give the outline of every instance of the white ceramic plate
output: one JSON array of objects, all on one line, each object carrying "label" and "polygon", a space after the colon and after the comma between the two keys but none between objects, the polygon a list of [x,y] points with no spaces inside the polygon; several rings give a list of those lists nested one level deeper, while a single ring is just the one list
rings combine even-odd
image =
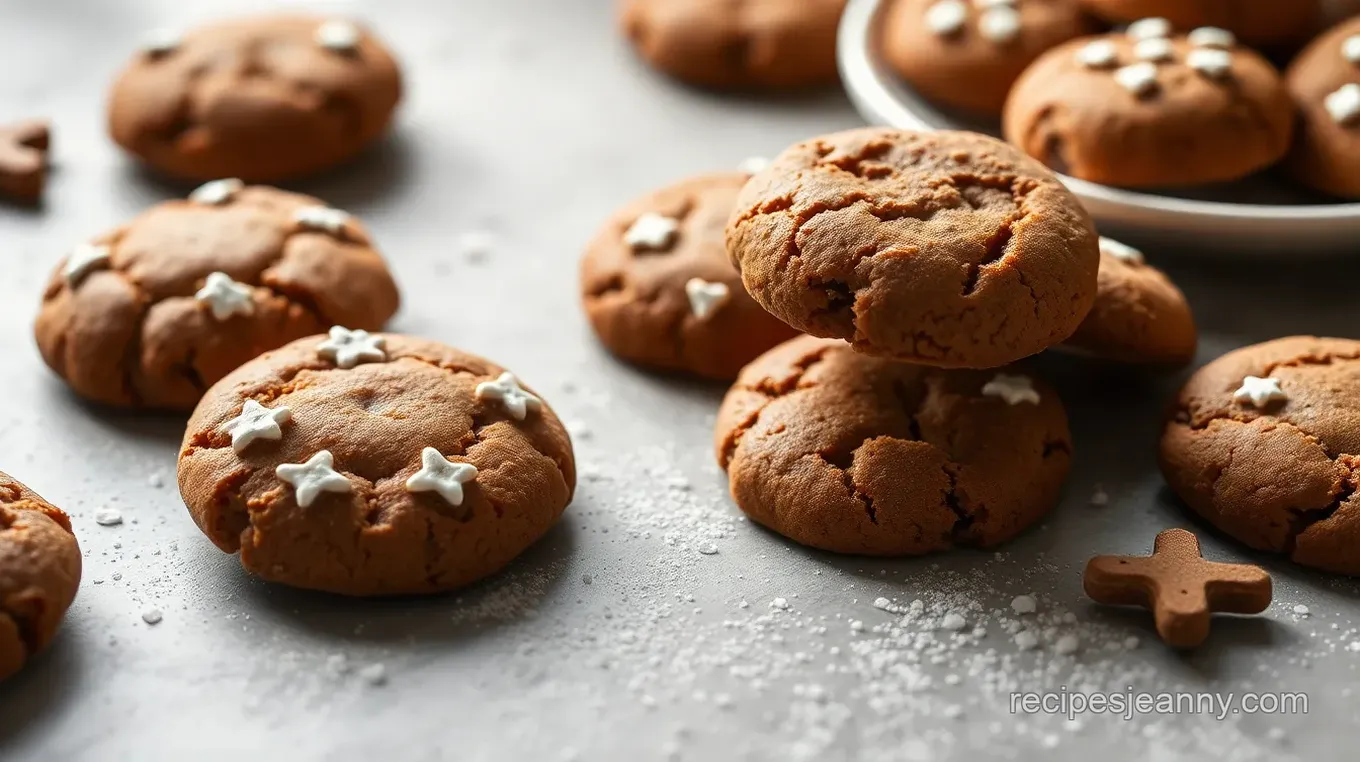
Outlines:
[{"label": "white ceramic plate", "polygon": [[[1283,257],[1360,251],[1360,203],[1320,203],[1316,197],[1291,198],[1297,191],[1264,178],[1207,190],[1195,198],[1126,190],[1063,176],[1062,181],[1079,196],[1105,233],[1141,243],[1170,245],[1180,249],[1217,254],[1262,254]],[[880,55],[878,43],[879,18],[887,0],[849,0],[841,25],[838,52],[842,78],[855,107],[871,123],[909,129],[989,129],[935,109],[896,77]]]}]

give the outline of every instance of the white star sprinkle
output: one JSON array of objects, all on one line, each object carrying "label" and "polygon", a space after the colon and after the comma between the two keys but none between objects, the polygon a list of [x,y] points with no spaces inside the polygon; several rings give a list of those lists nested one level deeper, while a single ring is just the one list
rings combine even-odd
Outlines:
[{"label": "white star sprinkle", "polygon": [[1187,40],[1193,46],[1198,47],[1221,48],[1226,49],[1234,47],[1236,43],[1236,39],[1232,32],[1218,27],[1199,27],[1188,33]]},{"label": "white star sprinkle", "polygon": [[1145,263],[1144,255],[1140,250],[1118,241],[1102,236],[1099,240],[1099,250],[1103,253],[1130,264],[1141,265]]},{"label": "white star sprinkle", "polygon": [[998,397],[1004,400],[1009,405],[1028,403],[1038,405],[1040,401],[1040,395],[1033,387],[1031,379],[1025,376],[1010,375],[999,372],[994,378],[983,386],[981,391],[984,396]]},{"label": "white star sprinkle", "polygon": [[236,314],[249,315],[254,312],[253,292],[250,286],[236,281],[223,272],[213,272],[207,276],[204,286],[196,292],[195,298],[199,303],[208,305],[215,319],[219,321],[224,321]]},{"label": "white star sprinkle", "polygon": [[1233,393],[1233,399],[1237,402],[1261,408],[1267,407],[1271,402],[1288,400],[1288,394],[1281,388],[1279,379],[1272,377],[1263,378],[1249,375],[1243,379],[1241,387]]},{"label": "white star sprinkle", "polygon": [[1162,37],[1168,37],[1172,31],[1172,27],[1168,19],[1157,17],[1141,19],[1132,23],[1126,28],[1126,34],[1130,37],[1137,40]]},{"label": "white star sprinkle", "polygon": [[1021,30],[1021,17],[1016,9],[1007,5],[999,5],[985,11],[979,20],[978,27],[979,34],[984,38],[998,44],[1012,41],[1018,36]]},{"label": "white star sprinkle", "polygon": [[1360,33],[1349,37],[1343,41],[1341,49],[1343,57],[1352,64],[1360,64]]},{"label": "white star sprinkle", "polygon": [[100,245],[83,243],[76,246],[69,255],[63,269],[63,274],[69,286],[75,287],[93,270],[102,268],[108,265],[111,251],[107,245]]},{"label": "white star sprinkle", "polygon": [[1115,71],[1113,75],[1117,83],[1136,96],[1142,97],[1154,91],[1157,86],[1157,70],[1155,64],[1148,62],[1142,62],[1125,66]]},{"label": "white star sprinkle", "polygon": [[729,298],[729,288],[726,284],[717,282],[709,282],[697,277],[688,280],[685,285],[685,290],[690,303],[692,312],[700,321]]},{"label": "white star sprinkle", "polygon": [[1111,67],[1117,63],[1118,55],[1118,49],[1114,42],[1107,40],[1099,40],[1088,43],[1076,51],[1076,61],[1087,68],[1103,69]]},{"label": "white star sprinkle", "polygon": [[510,416],[516,420],[524,420],[529,412],[538,412],[542,406],[542,400],[522,388],[514,374],[504,371],[494,382],[482,382],[475,388],[475,396],[481,400],[499,400]]},{"label": "white star sprinkle", "polygon": [[385,351],[385,337],[381,335],[374,335],[365,330],[352,330],[339,326],[333,326],[330,330],[327,339],[317,345],[318,356],[334,361],[340,369],[351,369],[360,364],[371,362],[386,362],[388,358]]},{"label": "white star sprinkle", "polygon": [[436,492],[451,505],[457,507],[462,505],[464,498],[463,485],[472,481],[478,476],[478,470],[470,464],[450,462],[437,448],[425,447],[421,454],[422,468],[405,482],[406,489],[411,492]]},{"label": "white star sprinkle", "polygon": [[322,231],[335,235],[343,234],[346,224],[351,220],[351,215],[343,210],[320,206],[307,206],[296,209],[293,220],[303,228]]},{"label": "white star sprinkle", "polygon": [[1225,77],[1231,72],[1233,59],[1232,53],[1226,50],[1211,48],[1195,48],[1187,55],[1186,62],[1191,68],[1208,77],[1215,79],[1221,79]]},{"label": "white star sprinkle", "polygon": [[275,471],[278,478],[294,487],[297,505],[308,508],[322,492],[347,493],[353,488],[350,480],[333,469],[333,455],[327,450],[321,450],[303,464],[282,464],[276,467]]},{"label": "white star sprinkle", "polygon": [[985,9],[1000,6],[1013,6],[1017,4],[1018,0],[973,0],[973,4],[977,7]]},{"label": "white star sprinkle", "polygon": [[168,28],[154,28],[146,33],[142,38],[141,48],[144,53],[154,58],[170,54],[179,48],[182,42],[181,34],[176,30]]},{"label": "white star sprinkle", "polygon": [[624,240],[633,250],[656,250],[663,251],[670,248],[679,230],[679,220],[651,212],[640,215],[625,233]]},{"label": "white star sprinkle", "polygon": [[1141,60],[1157,62],[1171,60],[1174,55],[1174,46],[1170,39],[1164,38],[1149,38],[1138,41],[1134,47],[1134,56]]},{"label": "white star sprinkle", "polygon": [[336,52],[345,53],[353,52],[358,46],[361,36],[359,28],[351,22],[339,19],[332,19],[324,22],[317,27],[314,33],[314,41],[323,48]]},{"label": "white star sprinkle", "polygon": [[960,0],[940,0],[931,5],[927,10],[924,17],[928,29],[937,36],[947,36],[955,34],[961,30],[967,21],[968,13],[967,6]]},{"label": "white star sprinkle", "polygon": [[241,414],[221,425],[222,431],[231,436],[233,450],[239,454],[255,441],[260,439],[275,441],[282,439],[282,424],[291,420],[291,410],[285,406],[266,408],[254,399],[246,399]]},{"label": "white star sprinkle", "polygon": [[744,173],[753,175],[758,174],[770,166],[770,160],[762,156],[751,156],[741,161],[738,166],[738,171]]},{"label": "white star sprinkle", "polygon": [[189,194],[188,198],[190,202],[208,205],[220,205],[232,200],[237,193],[244,188],[244,182],[237,178],[224,178],[204,183]]},{"label": "white star sprinkle", "polygon": [[1360,84],[1348,83],[1324,98],[1324,107],[1332,118],[1339,124],[1347,125],[1355,121],[1360,115]]}]

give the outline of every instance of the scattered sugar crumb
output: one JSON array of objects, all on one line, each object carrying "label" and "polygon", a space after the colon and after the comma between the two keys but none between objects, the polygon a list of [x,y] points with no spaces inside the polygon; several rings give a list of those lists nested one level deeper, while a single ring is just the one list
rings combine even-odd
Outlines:
[{"label": "scattered sugar crumb", "polygon": [[1306,617],[1310,616],[1310,611],[1309,607],[1303,604],[1298,604],[1293,607],[1293,613],[1300,617]]},{"label": "scattered sugar crumb", "polygon": [[1037,608],[1037,602],[1031,595],[1019,595],[1014,597],[1010,605],[1012,610],[1019,615],[1036,613]]},{"label": "scattered sugar crumb", "polygon": [[119,510],[112,508],[100,508],[94,512],[94,519],[97,524],[101,526],[115,526],[123,523],[123,518]]},{"label": "scattered sugar crumb", "polygon": [[1096,507],[1103,507],[1109,504],[1110,498],[1108,494],[1104,489],[1102,485],[1096,484],[1089,500],[1090,505]]},{"label": "scattered sugar crumb", "polygon": [[1074,653],[1079,650],[1080,644],[1079,638],[1072,634],[1064,634],[1058,638],[1054,645],[1054,649],[1056,653],[1064,655],[1069,655]]},{"label": "scattered sugar crumb", "polygon": [[386,672],[385,667],[383,663],[374,663],[365,666],[358,671],[358,676],[370,685],[379,686],[386,684],[388,678]]},{"label": "scattered sugar crumb", "polygon": [[163,618],[162,612],[156,608],[151,608],[144,611],[141,615],[142,620],[149,625],[155,625],[161,622]]},{"label": "scattered sugar crumb", "polygon": [[783,597],[776,597],[769,604],[770,608],[774,609],[788,611],[791,607],[791,606],[787,599]]},{"label": "scattered sugar crumb", "polygon": [[162,488],[164,485],[164,476],[159,472],[152,472],[148,477],[148,482],[149,486],[158,489]]},{"label": "scattered sugar crumb", "polygon": [[1031,630],[1023,630],[1014,636],[1014,642],[1019,650],[1024,651],[1035,649],[1039,644],[1038,638]]},{"label": "scattered sugar crumb", "polygon": [[944,629],[954,631],[962,630],[967,623],[964,617],[956,612],[950,612],[945,615],[941,621],[941,625]]}]

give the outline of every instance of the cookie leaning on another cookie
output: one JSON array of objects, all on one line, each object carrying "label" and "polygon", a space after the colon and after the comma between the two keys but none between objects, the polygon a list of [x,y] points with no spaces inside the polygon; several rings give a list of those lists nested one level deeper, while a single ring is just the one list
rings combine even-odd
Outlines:
[{"label": "cookie leaning on another cookie", "polygon": [[202,180],[232,176],[255,182],[274,182],[317,172],[348,160],[386,132],[403,89],[397,64],[385,47],[364,26],[346,19],[288,15],[266,15],[215,22],[180,34],[156,29],[117,77],[109,97],[108,126],[112,138],[127,151],[161,172],[180,178]]},{"label": "cookie leaning on another cookie", "polygon": [[1199,370],[1180,392],[1160,444],[1161,469],[1168,483],[1189,507],[1224,532],[1251,547],[1284,553],[1300,564],[1341,574],[1360,575],[1360,498],[1355,495],[1360,458],[1360,340],[1301,337],[1279,339],[1230,352]]},{"label": "cookie leaning on another cookie", "polygon": [[734,500],[752,519],[800,543],[837,552],[887,556],[924,554],[957,546],[992,547],[1006,541],[1045,515],[1054,506],[1071,463],[1071,442],[1064,408],[1053,390],[1015,371],[990,372],[938,370],[857,355],[843,342],[803,336],[771,350],[747,367],[724,399],[714,431],[718,463],[727,471]]},{"label": "cookie leaning on another cookie", "polygon": [[1360,16],[1341,23],[1314,41],[1294,59],[1286,73],[1287,84],[1300,114],[1299,134],[1288,162],[1294,176],[1308,186],[1333,195],[1349,198],[1360,198]]},{"label": "cookie leaning on another cookie", "polygon": [[49,645],[77,592],[82,570],[82,557],[67,515],[5,473],[0,472],[0,681],[14,674],[30,659]]},{"label": "cookie leaning on another cookie", "polygon": [[1194,360],[1197,345],[1197,330],[1191,310],[1182,292],[1160,271],[1146,264],[1142,252],[1112,239],[1100,238],[1101,261],[1095,305],[1076,332],[1063,346],[1105,359],[1123,362],[1160,365],[1183,366]]},{"label": "cookie leaning on another cookie", "polygon": [[1239,179],[1277,162],[1288,150],[1293,133],[1294,110],[1278,71],[1260,55],[1236,44],[1231,35],[1221,30],[1196,30],[1187,35],[1161,36],[1169,27],[1153,24],[1120,33],[1077,39],[1048,51],[1024,72],[1008,96],[1003,119],[1006,139],[1053,169],[1089,181],[1125,187],[1165,187],[1198,185]]},{"label": "cookie leaning on another cookie", "polygon": [[817,336],[850,340],[858,353],[945,367],[999,367],[1066,340],[1086,316],[1095,297],[1099,254],[1094,226],[1078,200],[1048,170],[1005,143],[972,133],[942,131],[923,133],[869,127],[820,137],[790,147],[743,188],[727,232],[727,247],[749,293],[760,305],[798,330]]},{"label": "cookie leaning on another cookie", "polygon": [[1077,0],[1020,0],[1014,3],[985,3],[967,0],[895,0],[884,16],[882,46],[885,59],[917,92],[934,102],[987,115],[1000,115],[1009,89],[1029,63],[1045,51],[1065,41],[1097,31],[1091,19],[1082,12]]},{"label": "cookie leaning on another cookie", "polygon": [[186,200],[157,204],[127,224],[77,246],[51,275],[34,329],[45,362],[80,395],[104,404],[188,411],[214,381],[261,352],[338,324],[378,330],[398,309],[399,295],[387,267],[358,220],[313,198],[262,186],[246,187],[234,179],[207,183]]},{"label": "cookie leaning on another cookie", "polygon": [[683,371],[710,378],[731,379],[754,358],[797,332],[766,312],[750,298],[726,255],[723,229],[749,174],[735,172],[692,178],[644,196],[612,215],[589,245],[581,262],[583,304],[598,337],[610,351],[626,360],[654,368]]},{"label": "cookie leaning on another cookie", "polygon": [[658,70],[690,84],[719,89],[787,89],[829,84],[837,80],[836,41],[839,18],[847,0],[725,0],[721,2],[695,2],[691,0],[620,0],[620,26],[641,57]]},{"label": "cookie leaning on another cookie", "polygon": [[571,500],[575,485],[574,455],[564,427],[545,402],[500,366],[426,339],[335,328],[329,334],[305,338],[251,360],[210,388],[189,421],[179,459],[178,483],[193,520],[222,551],[239,552],[243,568],[272,582],[351,595],[410,594],[443,591],[465,586],[502,568],[549,529]]}]

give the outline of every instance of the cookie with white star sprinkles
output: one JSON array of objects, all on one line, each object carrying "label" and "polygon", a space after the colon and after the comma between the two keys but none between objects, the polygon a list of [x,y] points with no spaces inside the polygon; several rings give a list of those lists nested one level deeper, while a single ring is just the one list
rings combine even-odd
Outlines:
[{"label": "cookie with white star sprinkles", "polygon": [[719,464],[727,473],[733,500],[751,519],[802,544],[836,552],[880,556],[916,555],[959,547],[995,547],[1041,519],[1056,503],[1071,463],[1072,447],[1065,410],[1053,389],[1025,371],[1014,367],[988,371],[938,369],[863,356],[839,341],[802,336],[774,348],[746,367],[723,401],[715,427],[715,449]]},{"label": "cookie with white star sprinkles", "polygon": [[1113,24],[1128,23],[1132,27],[1142,21],[1155,19],[1161,29],[1189,31],[1201,28],[1223,28],[1250,45],[1267,47],[1300,43],[1314,33],[1322,17],[1323,0],[1079,0],[1086,10]]},{"label": "cookie with white star sprinkles", "polygon": [[1150,265],[1142,250],[1103,236],[1100,240],[1101,258],[1095,304],[1075,333],[1061,347],[1078,353],[1123,363],[1177,367],[1189,364],[1194,358],[1198,344],[1197,326],[1190,306],[1181,290],[1160,270]]},{"label": "cookie with white star sprinkles", "polygon": [[1017,80],[1006,101],[1002,126],[1006,139],[1055,170],[1077,178],[1115,186],[1160,188],[1190,186],[1237,180],[1278,162],[1290,148],[1294,125],[1294,110],[1281,74],[1261,55],[1239,44],[1231,31],[1216,27],[1201,27],[1177,34],[1165,19],[1148,17],[1122,31],[1072,40],[1043,53]]},{"label": "cookie with white star sprinkles", "polygon": [[309,197],[227,178],[206,183],[183,200],[160,203],[119,228],[74,245],[48,281],[35,327],[38,346],[46,363],[80,395],[108,405],[190,411],[207,387],[237,366],[264,351],[340,324],[360,331],[379,330],[398,308],[399,296],[390,272],[362,225],[348,214]]},{"label": "cookie with white star sprinkles", "polygon": [[581,264],[582,305],[601,343],[618,357],[640,366],[724,380],[733,379],[742,366],[769,348],[797,334],[757,305],[746,293],[725,249],[724,229],[739,191],[751,175],[743,171],[692,177],[630,202],[611,216],[585,250]]},{"label": "cookie with white star sprinkles", "polygon": [[917,93],[938,104],[992,117],[999,116],[1010,87],[1030,63],[1048,49],[1072,39],[1097,31],[1093,21],[1081,10],[1078,0],[898,0],[887,8],[882,27],[882,49],[887,62]]},{"label": "cookie with white star sprinkles", "polygon": [[304,338],[250,360],[211,387],[190,418],[179,458],[178,481],[184,502],[197,525],[221,550],[238,555],[247,572],[291,586],[362,596],[430,593],[462,587],[499,570],[547,532],[570,502],[576,483],[573,449],[566,430],[547,402],[518,376],[491,362],[427,339],[340,329]]},{"label": "cookie with white star sprinkles", "polygon": [[1294,177],[1307,186],[1331,195],[1351,199],[1360,199],[1360,16],[1343,22],[1317,38],[1294,59],[1286,73],[1287,84],[1299,112],[1299,135],[1286,164]]},{"label": "cookie with white star sprinkles", "polygon": [[1354,551],[1360,539],[1360,496],[1355,495],[1355,475],[1360,465],[1360,340],[1295,336],[1244,347],[1222,356],[1194,374],[1178,395],[1161,439],[1160,462],[1166,481],[1188,507],[1217,528],[1252,548],[1283,553],[1299,564],[1340,574],[1360,575],[1360,556]]},{"label": "cookie with white star sprinkles", "polygon": [[274,182],[316,173],[349,160],[386,133],[403,90],[397,61],[367,25],[348,18],[291,14],[234,18],[183,31],[155,30],[149,34],[115,81],[109,98],[108,125],[112,138],[126,151],[162,173],[182,179],[205,181],[221,177],[238,177],[251,182]]}]

